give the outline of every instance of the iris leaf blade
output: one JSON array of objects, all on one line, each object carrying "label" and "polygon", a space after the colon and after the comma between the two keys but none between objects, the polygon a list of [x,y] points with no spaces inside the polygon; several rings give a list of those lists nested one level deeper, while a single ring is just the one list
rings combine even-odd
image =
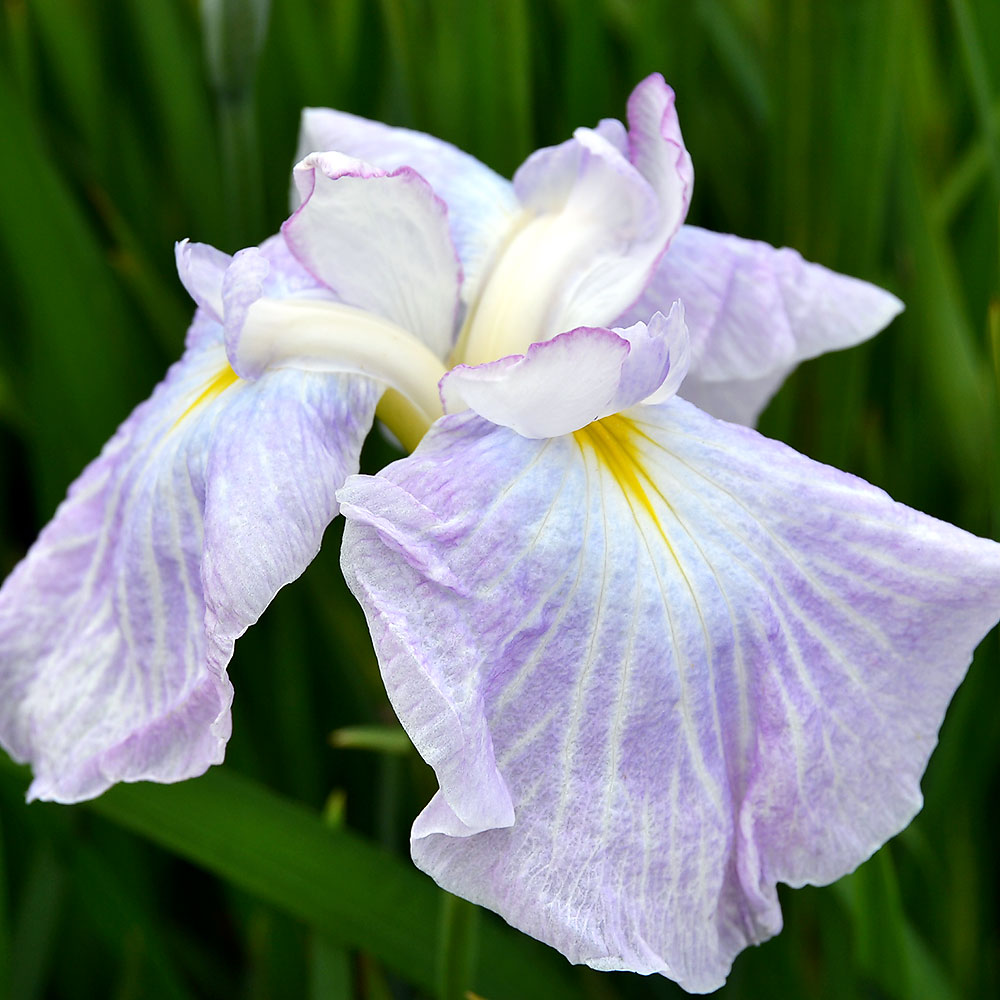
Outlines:
[{"label": "iris leaf blade", "polygon": [[[432,882],[407,865],[347,830],[330,830],[310,811],[224,769],[214,769],[200,779],[171,785],[119,785],[89,805],[93,811],[207,869],[307,923],[340,947],[362,947],[418,986],[432,990],[436,984],[437,932],[440,894]],[[563,961],[528,939],[489,920],[480,927],[481,959],[476,986],[484,996],[518,995],[526,1000],[575,995],[568,970],[559,968]],[[525,967],[533,969],[530,978],[523,977]]]}]

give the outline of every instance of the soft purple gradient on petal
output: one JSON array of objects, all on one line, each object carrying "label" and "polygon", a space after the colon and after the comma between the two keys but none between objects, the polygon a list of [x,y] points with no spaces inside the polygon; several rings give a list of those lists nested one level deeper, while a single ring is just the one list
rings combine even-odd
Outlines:
[{"label": "soft purple gradient on petal", "polygon": [[595,968],[665,973],[693,992],[720,987],[736,953],[781,928],[776,883],[826,883],[851,870],[908,823],[921,804],[919,783],[948,703],[980,639],[1000,616],[1000,547],[895,503],[880,490],[675,400],[636,408],[608,427],[621,449],[610,464],[584,436],[532,441],[469,413],[440,419],[413,455],[373,477],[352,477],[338,495],[347,520],[342,560],[346,576],[367,615],[389,695],[405,728],[436,771],[441,789],[413,826],[413,859],[445,888],[496,910],[511,923]]},{"label": "soft purple gradient on petal", "polygon": [[357,468],[361,444],[371,424],[378,389],[367,380],[287,371],[269,373],[253,383],[236,379],[229,370],[219,325],[204,309],[197,314],[187,350],[149,400],[139,406],[73,486],[54,517],[0,591],[0,742],[16,759],[32,763],[35,775],[28,797],[70,802],[93,797],[117,781],[173,781],[196,775],[222,759],[229,732],[232,689],[225,672],[236,638],[257,618],[281,586],[298,576],[317,552],[324,529],[337,512],[334,490]]},{"label": "soft purple gradient on petal", "polygon": [[[426,134],[365,119],[344,112],[314,108],[303,111],[298,147],[297,161],[316,151],[338,151],[368,162],[390,172],[402,166],[410,166],[427,180],[437,195],[447,203],[449,228],[464,271],[462,295],[465,302],[471,302],[478,290],[480,280],[505,236],[518,209],[511,182],[495,173],[475,158],[450,144]],[[292,208],[298,207],[299,197],[295,190]]]},{"label": "soft purple gradient on petal", "polygon": [[338,153],[312,154],[295,167],[295,178],[305,200],[281,229],[287,244],[304,266],[346,303],[388,319],[417,336],[441,358],[452,349],[462,270],[449,234],[446,207],[423,178],[410,167],[399,167],[391,174]]},{"label": "soft purple gradient on petal", "polygon": [[851,346],[874,336],[898,314],[903,306],[895,296],[873,285],[805,261],[796,251],[686,226],[679,231],[639,301],[615,322],[619,324],[647,318],[653,311],[678,298],[684,302],[692,347],[691,371],[681,394],[717,417],[751,425],[781,383],[799,362],[828,351]]},{"label": "soft purple gradient on petal", "polygon": [[676,394],[687,373],[690,359],[690,344],[682,302],[674,302],[667,316],[659,312],[655,313],[647,324],[640,322],[616,332],[630,343],[629,355],[622,368],[621,379],[612,407],[600,415],[619,412],[640,402],[662,402]]},{"label": "soft purple gradient on petal", "polygon": [[240,355],[239,347],[249,308],[255,302],[264,296],[264,287],[271,270],[270,263],[257,246],[237,251],[226,273],[223,284],[223,297],[225,321],[224,338],[228,360],[234,371],[242,378],[258,378],[267,366],[259,363],[247,363]]},{"label": "soft purple gradient on petal", "polygon": [[624,330],[581,327],[529,347],[528,352],[476,366],[458,365],[444,375],[439,386],[444,412],[453,413],[469,408],[489,420],[531,438],[553,437],[572,432],[604,416],[623,410],[655,394],[658,400],[672,396],[686,373],[688,342],[681,304],[675,303],[668,318],[657,312],[648,325],[639,322]]}]

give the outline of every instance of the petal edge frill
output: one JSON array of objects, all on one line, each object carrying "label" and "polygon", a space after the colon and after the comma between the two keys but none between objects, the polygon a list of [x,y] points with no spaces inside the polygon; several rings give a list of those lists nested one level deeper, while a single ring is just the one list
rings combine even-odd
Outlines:
[{"label": "petal edge frill", "polygon": [[[440,791],[413,825],[413,859],[443,887],[497,911],[511,923],[556,947],[575,963],[668,975],[693,992],[720,987],[737,952],[781,928],[776,883],[826,883],[851,870],[910,820],[920,806],[919,782],[951,695],[964,674],[973,649],[1000,614],[1000,547],[897,504],[878,489],[675,400],[631,410],[576,435],[545,441],[526,439],[468,413],[442,419],[413,454],[371,479],[354,476],[340,493],[348,520],[341,558],[348,581],[365,608],[390,696],[408,731],[422,698],[411,686],[400,699],[397,685],[418,676],[455,709],[449,738],[464,737],[468,745],[438,770]],[[476,782],[493,768],[511,798],[514,822],[492,828]],[[434,755],[434,718],[421,717],[422,753]],[[388,497],[394,498],[372,517],[368,496]],[[400,633],[406,636],[407,665],[395,660]],[[419,569],[432,558],[442,565],[435,578]]]}]

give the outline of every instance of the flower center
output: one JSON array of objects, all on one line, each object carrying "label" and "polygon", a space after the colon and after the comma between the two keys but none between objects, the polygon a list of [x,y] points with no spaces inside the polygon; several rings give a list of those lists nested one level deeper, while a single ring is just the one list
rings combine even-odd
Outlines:
[{"label": "flower center", "polygon": [[453,363],[476,365],[525,352],[531,344],[547,340],[561,331],[558,293],[574,263],[574,250],[586,239],[587,226],[566,211],[533,216],[525,213],[500,252],[476,300],[472,303],[452,357]]}]

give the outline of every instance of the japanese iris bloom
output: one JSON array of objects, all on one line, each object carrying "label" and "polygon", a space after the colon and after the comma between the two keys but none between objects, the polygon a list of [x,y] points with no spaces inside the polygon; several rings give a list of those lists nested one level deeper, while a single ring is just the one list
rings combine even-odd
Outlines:
[{"label": "japanese iris bloom", "polygon": [[[1000,547],[895,503],[880,490],[765,439],[747,426],[798,360],[870,337],[900,308],[888,293],[805,262],[796,253],[682,226],[694,180],[668,87],[655,75],[633,91],[626,127],[610,120],[529,157],[510,184],[461,152],[430,137],[326,110],[306,112],[295,182],[297,207],[277,238],[231,258],[192,243],[178,247],[179,272],[199,306],[184,356],[84,474],[0,595],[0,741],[35,770],[32,796],[70,801],[95,795],[117,780],[180,780],[222,759],[232,693],[225,671],[236,638],[312,557],[337,507],[348,517],[341,562],[367,617],[391,704],[440,786],[412,827],[412,857],[445,888],[490,907],[578,963],[668,975],[693,992],[719,987],[736,952],[780,929],[776,884],[826,883],[855,868],[920,808],[919,783],[948,703],[981,638],[1000,616]],[[376,406],[412,454],[372,477],[352,475]]]}]

